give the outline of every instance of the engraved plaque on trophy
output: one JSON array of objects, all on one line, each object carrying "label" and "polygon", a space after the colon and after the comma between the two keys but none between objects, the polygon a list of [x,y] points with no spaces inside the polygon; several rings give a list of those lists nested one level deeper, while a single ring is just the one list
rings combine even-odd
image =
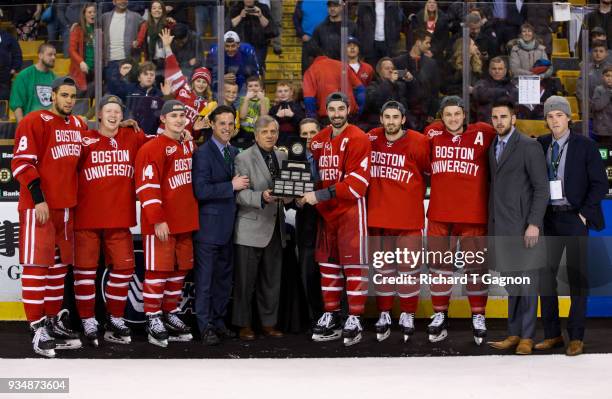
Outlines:
[{"label": "engraved plaque on trophy", "polygon": [[306,158],[306,147],[305,140],[301,139],[297,139],[289,145],[288,152],[288,160],[283,161],[279,174],[274,178],[272,195],[280,197],[301,197],[307,192],[314,191],[315,187],[315,183],[313,180],[310,165]]}]

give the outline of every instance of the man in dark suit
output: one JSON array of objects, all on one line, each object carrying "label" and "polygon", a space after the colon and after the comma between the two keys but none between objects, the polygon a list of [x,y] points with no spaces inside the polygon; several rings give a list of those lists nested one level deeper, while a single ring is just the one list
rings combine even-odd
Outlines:
[{"label": "man in dark suit", "polygon": [[255,127],[255,144],[239,154],[235,161],[235,168],[241,174],[249,177],[249,186],[237,195],[238,212],[236,221],[234,238],[236,259],[235,264],[235,279],[233,299],[232,324],[240,327],[240,340],[253,340],[255,335],[252,329],[253,324],[252,305],[255,300],[265,336],[278,338],[284,335],[276,329],[279,305],[282,265],[282,255],[285,238],[285,221],[283,201],[279,198],[271,195],[273,179],[279,172],[282,161],[287,159],[287,154],[273,149],[279,137],[279,123],[271,116],[263,115],[257,121]]},{"label": "man in dark suit", "polygon": [[603,163],[595,142],[586,137],[572,133],[569,125],[571,112],[569,103],[564,97],[550,96],[544,104],[545,120],[552,133],[538,138],[546,157],[550,188],[550,199],[544,219],[544,232],[547,237],[548,263],[541,276],[541,310],[546,339],[535,346],[535,350],[544,350],[564,345],[560,327],[557,290],[557,277],[560,261],[565,249],[571,302],[567,327],[570,342],[565,353],[570,356],[578,355],[583,352],[583,341],[585,326],[588,289],[587,256],[587,238],[589,229],[600,230],[604,228],[604,221],[601,202],[608,190],[608,183]]},{"label": "man in dark suit", "polygon": [[195,298],[196,316],[203,342],[208,345],[220,344],[220,337],[232,337],[233,333],[226,328],[224,321],[227,306],[232,287],[232,273],[233,269],[232,242],[236,209],[235,193],[249,186],[249,177],[237,175],[234,170],[234,159],[238,153],[237,149],[228,143],[234,131],[235,114],[232,107],[221,105],[212,112],[209,117],[213,132],[211,138],[198,148],[193,157],[193,184],[195,195],[199,202],[199,212],[200,230],[194,235],[194,243],[196,263],[195,268]]},{"label": "man in dark suit", "polygon": [[549,197],[549,191],[545,159],[538,142],[524,135],[515,128],[516,117],[513,103],[508,99],[499,99],[493,103],[491,122],[497,133],[497,137],[489,149],[490,188],[488,232],[493,243],[493,259],[497,270],[504,276],[525,277],[530,280],[524,284],[508,285],[508,337],[502,341],[488,342],[495,349],[511,349],[516,347],[515,354],[531,354],[535,337],[538,299],[537,292],[538,271],[539,263],[545,259],[545,245],[539,238]]}]

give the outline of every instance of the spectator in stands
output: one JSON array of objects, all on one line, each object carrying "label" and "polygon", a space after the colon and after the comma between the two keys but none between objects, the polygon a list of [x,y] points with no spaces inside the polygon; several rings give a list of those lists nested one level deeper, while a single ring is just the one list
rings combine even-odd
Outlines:
[{"label": "spectator in stands", "polygon": [[17,122],[21,121],[25,115],[32,111],[48,108],[51,104],[52,85],[55,75],[52,70],[55,66],[56,50],[54,46],[44,42],[38,49],[38,62],[22,70],[16,77],[13,83],[10,96],[10,109],[14,112]]},{"label": "spectator in stands", "polygon": [[210,26],[210,29],[206,31],[212,36],[216,36],[216,16],[217,8],[216,10],[217,1],[209,0],[203,0],[198,3],[195,7],[195,21],[196,33],[198,37],[202,37],[205,33],[206,25]]},{"label": "spectator in stands", "polygon": [[505,48],[507,43],[517,37],[520,33],[520,28],[525,20],[526,7],[524,7],[524,0],[519,1],[497,0],[493,0],[493,17],[494,29],[499,45]]},{"label": "spectator in stands", "polygon": [[[0,100],[8,100],[10,96],[12,80],[21,69],[23,63],[22,52],[20,47],[16,39],[11,34],[4,30],[0,29]],[[6,107],[1,107],[5,110],[3,112],[6,110]]]},{"label": "spectator in stands", "polygon": [[360,60],[360,44],[358,40],[354,36],[349,36],[347,40],[347,61],[349,65],[353,70],[357,76],[362,82],[364,86],[368,86],[374,77],[374,70],[371,65],[367,63]]},{"label": "spectator in stands", "polygon": [[493,11],[492,6],[488,3],[479,2],[476,0],[470,0],[464,1],[460,0],[452,3],[447,10],[447,17],[449,21],[449,29],[452,35],[461,34],[461,28],[465,20],[465,16],[464,5],[467,9],[468,14],[477,9],[482,20],[484,19],[483,23],[493,19]]},{"label": "spectator in stands", "polygon": [[591,30],[597,27],[601,27],[604,31],[608,39],[607,44],[607,48],[612,48],[612,13],[611,15],[612,7],[612,0],[600,0],[598,9],[595,10],[586,16],[586,24]]},{"label": "spectator in stands", "polygon": [[[238,84],[240,93],[246,91],[245,83],[247,79],[252,76],[260,77],[260,71],[254,48],[249,44],[240,42],[240,37],[235,31],[229,31],[224,34],[224,69],[224,81],[234,82]],[[217,46],[213,44],[207,59],[207,68],[212,72],[213,80],[213,90],[216,91],[216,85],[218,80],[217,61]]]},{"label": "spectator in stands", "polygon": [[71,62],[70,67],[70,75],[74,80],[78,89],[77,96],[80,97],[93,98],[95,93],[93,85],[94,79],[95,58],[94,37],[94,32],[96,12],[96,3],[87,3],[82,7],[81,16],[79,22],[74,24],[70,31],[70,39],[69,54]]},{"label": "spectator in stands", "polygon": [[444,57],[444,53],[447,48],[449,39],[449,22],[448,18],[444,12],[440,10],[436,0],[428,0],[423,8],[416,14],[416,25],[417,29],[426,31],[432,34],[432,49],[433,57],[441,61]]},{"label": "spectator in stands", "polygon": [[268,39],[278,35],[277,27],[272,23],[270,10],[268,6],[254,0],[242,0],[244,1],[234,3],[229,12],[229,20],[226,24],[228,28],[234,31],[245,41],[254,47],[258,62],[261,68],[264,70],[267,51]]},{"label": "spectator in stands", "polygon": [[582,72],[577,81],[576,88],[576,97],[582,102],[591,97],[594,93],[595,88],[603,83],[602,73],[605,67],[611,65],[608,60],[608,50],[607,43],[599,41],[594,43],[591,47],[591,59],[587,66],[589,78],[588,77],[589,91],[587,96],[583,92],[583,79]]},{"label": "spectator in stands", "polygon": [[285,81],[277,82],[276,91],[276,98],[275,105],[270,108],[269,115],[275,118],[279,124],[279,137],[277,145],[288,147],[293,140],[299,137],[299,131],[300,122],[305,116],[305,112],[301,104],[295,100],[294,94],[294,90],[290,83]]},{"label": "spectator in stands", "polygon": [[468,25],[470,37],[474,40],[478,48],[485,63],[489,60],[499,55],[500,53],[498,41],[491,26],[486,19],[483,19],[479,10],[475,10],[466,16],[466,24]]},{"label": "spectator in stands", "polygon": [[409,128],[418,131],[422,131],[425,126],[433,120],[438,110],[439,85],[441,81],[437,64],[431,57],[431,46],[432,34],[426,31],[417,31],[414,35],[415,41],[409,53],[395,58],[393,61],[394,67],[401,71],[399,78],[403,80],[409,84],[414,83],[413,88],[410,92],[407,100],[408,110],[406,117]]},{"label": "spectator in stands", "polygon": [[478,121],[489,121],[491,116],[491,110],[493,102],[501,97],[505,97],[516,103],[518,99],[518,91],[515,85],[511,81],[506,63],[501,57],[496,57],[490,60],[487,76],[476,83],[472,92],[472,103]]},{"label": "spectator in stands", "polygon": [[17,7],[14,7],[12,21],[15,26],[18,38],[21,41],[30,41],[38,39],[38,33],[41,15],[43,9],[41,4],[27,5],[21,4]]},{"label": "spectator in stands", "polygon": [[141,23],[137,38],[139,48],[144,48],[145,59],[152,62],[157,66],[159,71],[164,69],[165,55],[162,42],[159,36],[164,28],[168,28],[172,29],[175,26],[176,22],[173,18],[167,17],[165,5],[162,1],[156,0],[151,2],[148,20]]},{"label": "spectator in stands", "polygon": [[270,107],[270,102],[265,93],[263,83],[259,77],[255,76],[248,77],[246,84],[247,88],[246,95],[240,98],[239,110],[240,118],[240,132],[234,139],[234,145],[241,149],[245,149],[252,145],[254,137],[255,127],[257,120],[263,115],[268,115]]},{"label": "spectator in stands", "polygon": [[363,55],[367,63],[375,66],[382,57],[392,57],[397,55],[402,22],[402,12],[398,2],[377,0],[360,1],[357,10],[357,31]]},{"label": "spectator in stands", "polygon": [[[309,50],[310,54],[316,55],[311,66],[305,71],[303,81],[303,91],[305,108],[307,117],[313,118],[318,116],[322,121],[327,121],[326,100],[328,95],[334,92],[340,91],[342,86],[341,82],[343,65],[339,60],[332,59],[323,53],[322,49],[315,45],[313,41],[310,45]],[[362,111],[365,105],[365,88],[357,76],[349,68],[347,75],[346,87],[351,89],[348,94],[350,105],[350,114],[353,118]]]},{"label": "spectator in stands", "polygon": [[602,84],[595,87],[594,93],[591,97],[590,107],[593,123],[593,137],[599,144],[612,145],[612,65],[608,65],[603,70]]},{"label": "spectator in stands", "polygon": [[540,0],[529,0],[525,2],[525,21],[531,24],[534,28],[534,33],[541,41],[545,47],[548,54],[550,55],[552,51],[552,32],[557,30],[558,26],[563,23],[552,22],[553,18],[553,9],[551,0],[542,1]]},{"label": "spectator in stands", "polygon": [[166,16],[170,18],[176,22],[189,25],[190,24],[190,20],[188,16],[188,11],[191,6],[184,1],[178,0],[171,0],[164,2],[165,6]]},{"label": "spectator in stands", "polygon": [[[222,105],[230,106],[234,111],[235,117],[235,129],[232,138],[238,134],[240,126],[240,116],[238,112],[236,112],[238,96],[238,85],[234,82],[224,81],[224,93]],[[204,109],[200,112],[200,116],[204,117],[202,134],[206,140],[212,135],[212,127],[208,117],[218,106],[218,101],[210,101]]]},{"label": "spectator in stands", "polygon": [[[533,68],[537,60],[548,60],[546,49],[539,41],[535,34],[535,29],[531,24],[526,23],[521,26],[521,33],[519,38],[509,43],[512,44],[510,55],[510,67],[512,76],[517,77],[521,75],[536,75]],[[545,72],[539,75],[541,79],[549,78],[553,73],[553,67],[548,67]]]},{"label": "spectator in stands", "polygon": [[[327,2],[328,10],[328,17],[320,24],[315,29],[312,39],[315,44],[331,59],[341,60],[341,37],[342,15],[344,4],[344,0],[332,0]],[[357,29],[355,24],[351,21],[347,21],[348,32],[348,36],[357,36]]]},{"label": "spectator in stands", "polygon": [[[63,42],[63,53],[66,58],[70,53],[70,40],[72,33],[73,26],[80,23],[82,18],[83,10],[90,2],[87,0],[64,0],[59,2],[55,2],[54,7],[57,28],[61,34]],[[77,89],[79,83],[77,81]]]},{"label": "spectator in stands", "polygon": [[181,69],[184,74],[188,76],[192,74],[194,69],[203,65],[203,44],[200,38],[197,37],[195,32],[190,29],[186,24],[178,23],[172,28],[172,34],[174,37],[171,48],[173,53],[176,57]]},{"label": "spectator in stands", "polygon": [[308,1],[297,0],[293,16],[294,27],[295,27],[297,37],[302,41],[302,72],[304,72],[312,62],[312,57],[307,54],[308,47],[306,45],[311,39],[317,26],[324,21],[327,16],[327,8],[325,2],[321,1]]},{"label": "spectator in stands", "polygon": [[104,76],[108,84],[108,82],[111,76],[117,68],[120,61],[129,58],[138,58],[136,50],[138,46],[137,38],[138,30],[142,21],[141,17],[138,13],[128,10],[128,0],[113,0],[114,9],[102,15],[102,28],[104,36],[104,55],[105,67]]},{"label": "spectator in stands", "polygon": [[[543,105],[548,98],[563,91],[560,80],[548,77],[540,80],[540,104],[518,104],[516,108],[518,118],[522,119],[539,120],[544,118],[544,107]],[[534,75],[544,76],[545,75],[549,75],[548,71],[552,69],[552,63],[545,59],[538,59],[535,63],[531,70]],[[518,84],[518,81],[514,80],[514,85]]]},{"label": "spectator in stands", "polygon": [[[444,79],[444,83],[441,88],[444,95],[449,96],[451,95],[462,96],[463,90],[463,39],[459,38],[455,42],[452,48],[452,53],[445,67]],[[474,41],[470,38],[469,56],[470,64],[470,79],[469,86],[470,94],[473,89],[473,85],[481,78],[483,70],[483,64],[480,52]]]}]

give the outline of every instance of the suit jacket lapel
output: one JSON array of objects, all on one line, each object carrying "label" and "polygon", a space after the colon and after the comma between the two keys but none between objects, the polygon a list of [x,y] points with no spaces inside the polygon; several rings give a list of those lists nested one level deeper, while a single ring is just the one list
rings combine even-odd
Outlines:
[{"label": "suit jacket lapel", "polygon": [[512,151],[514,151],[515,147],[516,147],[516,143],[519,139],[518,134],[522,134],[517,130],[515,129],[508,141],[505,148],[501,155],[501,157],[498,164],[497,165],[497,170],[499,170],[509,157]]},{"label": "suit jacket lapel", "polygon": [[272,182],[270,173],[268,167],[258,146],[255,143],[251,148],[252,152],[252,156],[255,160],[256,164],[265,178],[269,186],[271,186]]},{"label": "suit jacket lapel", "polygon": [[568,183],[568,179],[573,168],[567,167],[574,158],[576,147],[575,143],[573,143],[574,139],[574,135],[570,131],[567,143],[566,148],[567,153],[565,157],[564,172],[564,181],[563,183],[564,187],[569,187]]},{"label": "suit jacket lapel", "polygon": [[214,141],[211,139],[208,141],[209,149],[213,154],[213,155],[217,160],[217,161],[221,163],[228,174],[231,175],[231,165],[230,165],[226,162],[225,161],[224,157]]}]

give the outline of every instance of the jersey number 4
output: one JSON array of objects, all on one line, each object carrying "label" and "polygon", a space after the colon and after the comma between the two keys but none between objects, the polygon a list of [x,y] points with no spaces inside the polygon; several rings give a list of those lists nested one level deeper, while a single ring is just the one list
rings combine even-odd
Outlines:
[{"label": "jersey number 4", "polygon": [[153,169],[152,165],[148,165],[143,168],[143,177],[142,179],[143,181],[147,179],[153,179],[154,175]]}]

